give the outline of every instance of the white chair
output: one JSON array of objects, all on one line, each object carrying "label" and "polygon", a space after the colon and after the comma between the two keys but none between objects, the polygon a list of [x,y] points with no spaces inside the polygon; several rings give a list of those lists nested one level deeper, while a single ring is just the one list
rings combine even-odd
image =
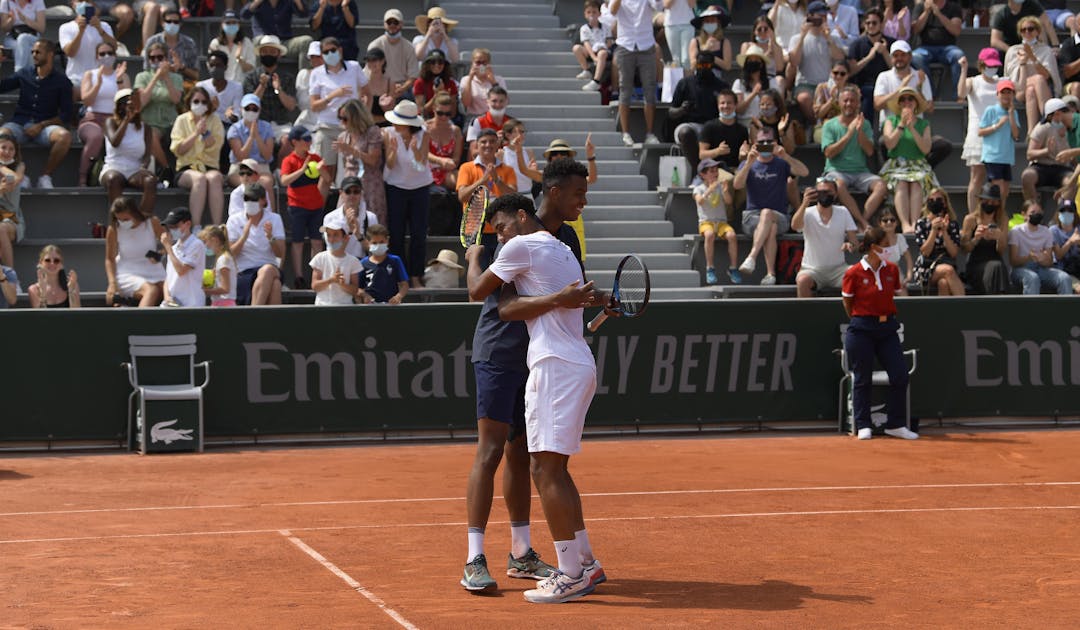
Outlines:
[{"label": "white chair", "polygon": [[[195,364],[196,334],[140,336],[128,336],[131,362],[121,364],[127,371],[133,391],[129,396],[128,419],[129,448],[138,450],[142,453],[157,451],[203,450],[203,391],[210,381],[208,361]],[[197,414],[195,418],[186,418],[176,411],[181,408],[177,401],[197,401]],[[203,368],[205,378],[201,384],[195,383],[195,368]],[[159,409],[149,410],[147,402],[158,401]]]},{"label": "white chair", "polygon": [[[844,346],[844,339],[848,325],[840,324],[840,336],[841,346],[838,352],[840,359],[841,368],[844,373],[839,385],[838,427],[841,433],[846,431],[850,434],[855,434],[856,430],[853,415],[853,409],[851,389],[854,379],[854,375],[849,365],[847,352]],[[884,370],[875,370],[872,374],[872,386],[889,386],[889,381],[888,373]],[[917,349],[909,349],[902,352],[910,361],[909,376],[915,373],[917,366]],[[910,396],[911,386],[909,381],[906,394],[906,426],[911,429],[911,415]],[[897,334],[902,345],[905,339],[904,330],[904,324],[900,322]]]}]

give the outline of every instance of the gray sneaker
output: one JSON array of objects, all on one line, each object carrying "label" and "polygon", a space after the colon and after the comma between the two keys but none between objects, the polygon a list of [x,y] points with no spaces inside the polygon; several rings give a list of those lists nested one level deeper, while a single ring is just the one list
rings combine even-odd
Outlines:
[{"label": "gray sneaker", "polygon": [[542,580],[547,578],[554,574],[555,568],[541,560],[536,552],[530,547],[526,554],[520,558],[514,558],[512,554],[509,555],[507,572],[507,576],[512,578]]},{"label": "gray sneaker", "polygon": [[481,554],[465,565],[464,570],[464,575],[460,583],[466,590],[473,591],[482,591],[497,588],[497,584],[490,574],[487,565],[485,556]]}]

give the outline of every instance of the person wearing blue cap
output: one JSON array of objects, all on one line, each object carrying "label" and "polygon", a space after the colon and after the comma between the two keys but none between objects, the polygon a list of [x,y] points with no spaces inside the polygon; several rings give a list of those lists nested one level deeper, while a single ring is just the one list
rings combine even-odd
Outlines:
[{"label": "person wearing blue cap", "polygon": [[271,200],[276,199],[272,193],[274,182],[270,167],[270,163],[274,156],[274,133],[272,124],[260,118],[261,99],[253,94],[245,94],[241,100],[241,120],[230,126],[226,135],[227,142],[230,148],[229,158],[231,164],[228,175],[229,184],[234,187],[240,184],[239,168],[242,161],[249,159],[254,160],[258,181],[271,195]]}]

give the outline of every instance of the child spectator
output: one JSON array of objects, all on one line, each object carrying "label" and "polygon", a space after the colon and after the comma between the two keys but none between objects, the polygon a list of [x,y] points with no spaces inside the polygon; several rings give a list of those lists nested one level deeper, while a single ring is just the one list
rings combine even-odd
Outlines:
[{"label": "child spectator", "polygon": [[230,216],[226,225],[230,244],[230,252],[235,258],[238,271],[237,278],[237,304],[261,305],[281,303],[281,273],[278,265],[285,255],[284,239],[286,234],[279,214],[268,211],[269,204],[264,190],[259,184],[249,183],[244,188],[244,212]]},{"label": "child spectator", "polygon": [[236,306],[236,283],[238,275],[237,266],[230,252],[227,231],[225,225],[217,225],[203,228],[198,236],[205,244],[207,251],[214,255],[214,267],[212,271],[213,283],[208,287],[204,281],[203,292],[210,298],[212,307],[229,307]]},{"label": "child spectator", "polygon": [[28,292],[31,308],[81,308],[81,302],[76,270],[64,270],[63,254],[57,245],[47,245],[40,251],[37,272],[38,282],[28,287]]},{"label": "child spectator", "polygon": [[25,233],[25,223],[21,209],[21,195],[22,183],[25,178],[25,164],[21,159],[20,150],[14,136],[4,130],[0,135],[0,263],[10,268],[14,265],[13,254],[13,245],[21,240]]},{"label": "child spectator", "polygon": [[885,239],[882,244],[883,249],[882,258],[900,267],[900,260],[904,259],[903,272],[903,285],[909,285],[912,279],[913,261],[906,238],[899,233],[899,219],[891,207],[886,206],[880,212],[877,219],[878,225],[885,233]]},{"label": "child spectator", "polygon": [[460,277],[465,269],[458,263],[458,256],[453,250],[443,249],[438,254],[436,258],[429,260],[424,271],[424,285],[428,288],[439,288],[443,289],[460,288]]},{"label": "child spectator", "polygon": [[287,187],[287,202],[292,224],[292,231],[290,240],[294,277],[294,288],[301,289],[306,287],[301,260],[305,237],[310,239],[312,252],[316,254],[322,250],[322,242],[319,229],[323,218],[324,199],[319,187],[319,182],[324,164],[320,155],[310,152],[312,135],[305,127],[297,126],[290,132],[289,137],[293,147],[292,153],[285,157],[281,165],[281,183]]},{"label": "child spectator", "polygon": [[358,259],[346,253],[345,247],[349,237],[347,225],[343,214],[332,213],[327,215],[320,230],[325,234],[327,250],[314,255],[309,264],[312,269],[312,289],[315,293],[315,305],[350,305],[360,292],[360,274],[362,267]]},{"label": "child spectator", "polygon": [[728,224],[727,209],[732,206],[733,200],[731,182],[732,176],[725,171],[723,180],[719,177],[720,171],[719,163],[711,159],[705,159],[698,164],[698,172],[703,181],[692,190],[696,204],[699,223],[699,233],[703,236],[706,265],[706,282],[711,285],[719,283],[714,266],[715,239],[719,237],[727,241],[729,263],[727,272],[730,280],[736,284],[741,284],[743,278],[734,263],[738,260],[738,250],[735,230]]},{"label": "child spectator", "polygon": [[[586,0],[584,8],[586,23],[581,26],[579,34],[580,44],[573,45],[572,50],[582,70],[575,78],[581,80],[592,79],[582,87],[582,91],[598,91],[602,85],[604,74],[609,62],[612,39],[612,33],[610,28],[600,22],[600,0]],[[594,70],[590,70],[590,64],[594,65]]]},{"label": "child spectator", "polygon": [[138,307],[156,307],[162,300],[163,283],[166,277],[158,245],[164,230],[156,217],[141,211],[133,199],[128,197],[119,197],[112,202],[110,208],[110,223],[106,233],[105,271],[108,282],[106,293],[106,306],[114,306],[118,297],[137,302]]},{"label": "child spectator", "polygon": [[154,140],[149,126],[143,123],[141,115],[141,99],[130,89],[124,88],[115,93],[114,113],[105,121],[106,142],[104,163],[99,177],[111,203],[122,195],[125,188],[130,186],[142,190],[141,212],[145,215],[152,215],[156,199],[157,179],[149,170],[150,153],[147,148]]},{"label": "child spectator", "polygon": [[195,307],[205,306],[206,300],[202,285],[206,261],[206,249],[203,243],[192,234],[193,221],[191,212],[181,206],[170,211],[161,224],[169,230],[161,234],[160,239],[167,255],[164,298],[166,306]]},{"label": "child spectator", "polygon": [[409,277],[402,260],[397,256],[389,253],[389,231],[382,225],[374,225],[369,227],[367,235],[370,246],[370,255],[361,261],[363,272],[360,277],[360,287],[367,296],[360,299],[366,302],[369,299],[377,303],[401,304],[409,288]]},{"label": "child spectator", "polygon": [[[1018,115],[1015,109],[1015,87],[1013,81],[1006,78],[997,82],[997,103],[986,108],[979,121],[978,135],[982,138],[980,160],[984,166],[986,179],[992,184],[998,186],[1002,199],[1007,199],[1012,175],[1012,167],[1015,161],[1015,143],[1019,140],[1021,132]],[[969,212],[974,211],[974,203],[969,208]]]}]

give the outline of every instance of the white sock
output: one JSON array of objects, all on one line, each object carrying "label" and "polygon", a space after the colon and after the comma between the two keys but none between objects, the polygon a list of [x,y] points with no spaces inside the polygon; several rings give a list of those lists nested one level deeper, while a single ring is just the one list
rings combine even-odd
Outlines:
[{"label": "white sock", "polygon": [[582,529],[582,530],[575,532],[575,539],[579,546],[580,561],[582,565],[589,565],[595,560],[586,529]]},{"label": "white sock", "polygon": [[468,528],[468,554],[466,563],[470,562],[477,556],[483,554],[484,542],[484,530],[479,528]]},{"label": "white sock", "polygon": [[554,542],[555,547],[558,560],[558,567],[560,571],[571,577],[576,578],[581,576],[583,572],[580,560],[577,540],[557,541]]},{"label": "white sock", "polygon": [[514,558],[521,558],[526,555],[531,547],[530,530],[530,526],[528,522],[518,522],[516,521],[511,523],[511,529],[512,543],[511,552]]}]

